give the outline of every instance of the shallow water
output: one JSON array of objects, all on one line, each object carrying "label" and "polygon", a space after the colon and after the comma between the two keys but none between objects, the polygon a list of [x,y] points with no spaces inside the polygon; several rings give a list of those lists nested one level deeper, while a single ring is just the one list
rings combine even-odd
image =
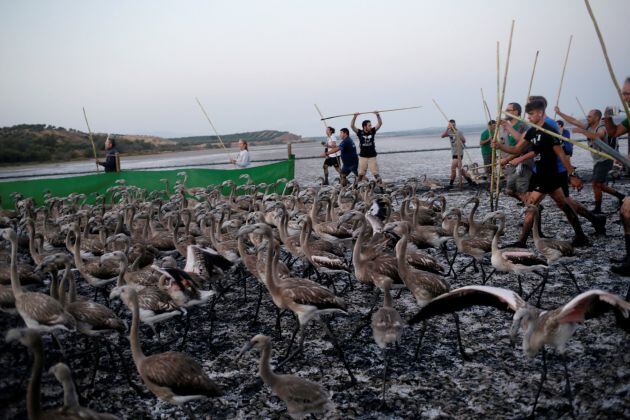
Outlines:
[{"label": "shallow water", "polygon": [[[448,141],[435,136],[406,136],[388,137],[384,135],[376,137],[377,151],[382,153],[403,152],[394,154],[381,154],[378,159],[381,175],[386,180],[416,176],[426,173],[431,178],[443,179],[449,177],[450,165],[450,154],[449,150],[435,151],[425,151],[429,149],[444,148],[448,147]],[[215,149],[150,155],[122,157],[122,169],[182,167],[189,165],[212,164],[211,168],[230,169],[232,165],[214,165],[227,160],[226,152]],[[60,163],[4,167],[0,169],[0,177],[55,174],[69,174],[76,172],[92,171],[95,163],[91,160]],[[297,159],[295,175],[299,182],[310,182],[322,175],[323,158],[303,159],[317,156],[324,151],[319,142],[293,144],[292,149]],[[250,151],[254,161],[261,160],[286,159],[288,148],[284,145],[253,146]],[[592,166],[590,154],[576,146],[572,163],[582,170],[590,170]],[[468,148],[464,160],[464,164],[470,164],[471,160],[478,163],[482,161],[479,148]],[[470,147],[478,145],[479,133],[465,133]],[[260,165],[268,162],[254,162],[254,165]],[[625,142],[619,149],[625,150]]]}]

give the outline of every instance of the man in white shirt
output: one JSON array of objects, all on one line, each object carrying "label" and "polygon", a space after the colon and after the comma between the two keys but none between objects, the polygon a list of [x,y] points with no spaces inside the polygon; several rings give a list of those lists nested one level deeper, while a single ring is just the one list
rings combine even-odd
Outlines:
[{"label": "man in white shirt", "polygon": [[236,159],[230,159],[230,162],[240,168],[245,168],[250,166],[251,162],[251,158],[248,149],[248,145],[246,140],[240,139],[238,142],[240,151]]},{"label": "man in white shirt", "polygon": [[[319,156],[326,157],[323,164],[324,178],[324,185],[329,185],[328,174],[329,176],[328,168],[332,165],[339,174],[340,172],[340,159],[341,151],[339,150],[337,148],[338,138],[333,127],[326,127],[326,131],[327,141],[321,143],[326,146],[326,151]],[[337,149],[336,151],[331,153],[328,151]]]}]

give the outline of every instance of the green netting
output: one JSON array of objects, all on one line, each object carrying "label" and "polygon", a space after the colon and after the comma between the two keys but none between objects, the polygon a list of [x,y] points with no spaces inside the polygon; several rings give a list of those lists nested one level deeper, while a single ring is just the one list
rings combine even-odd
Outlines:
[{"label": "green netting", "polygon": [[177,180],[183,180],[177,174],[181,172],[186,172],[188,176],[187,187],[205,187],[209,185],[216,185],[228,180],[232,180],[238,185],[245,183],[246,179],[238,179],[243,174],[249,174],[255,183],[271,183],[283,178],[290,180],[294,178],[294,161],[293,156],[291,159],[266,165],[234,170],[208,169],[139,170],[129,170],[116,173],[104,173],[58,178],[52,178],[12,181],[0,182],[0,195],[3,205],[8,208],[13,206],[13,201],[10,194],[17,191],[27,197],[33,197],[38,204],[42,204],[44,191],[49,190],[53,196],[66,196],[72,193],[89,194],[94,192],[104,194],[107,189],[115,185],[115,181],[121,179],[126,180],[126,185],[136,186],[151,191],[164,189],[164,184],[160,179],[168,179],[170,186],[174,185]]}]

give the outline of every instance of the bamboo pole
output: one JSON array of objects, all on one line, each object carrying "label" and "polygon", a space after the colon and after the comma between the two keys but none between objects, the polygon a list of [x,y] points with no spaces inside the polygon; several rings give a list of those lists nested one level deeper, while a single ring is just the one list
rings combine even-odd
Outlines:
[{"label": "bamboo pole", "polygon": [[[497,115],[501,115],[501,110],[502,112],[505,96],[505,92],[507,83],[507,79],[509,68],[511,53],[513,35],[515,23],[514,18],[512,21],[508,45],[508,48],[504,73],[502,89],[500,100],[498,104],[498,108]],[[502,169],[500,164],[501,156],[501,152],[499,149],[499,164],[497,169],[498,173],[496,189],[495,205],[494,208],[498,208],[498,203],[500,192],[500,182]],[[495,138],[498,137],[499,128],[497,124],[497,129],[495,129]]]},{"label": "bamboo pole", "polygon": [[[462,190],[462,170],[463,150],[463,146],[461,143],[460,137],[457,128],[454,126],[452,126],[453,134],[455,136],[457,143],[457,149],[461,149],[462,153],[458,160],[458,169],[459,175],[458,179],[459,187],[458,186],[460,193]],[[446,120],[448,126],[450,126],[450,120],[441,108],[435,99],[431,99],[438,110]]]},{"label": "bamboo pole", "polygon": [[93,135],[90,127],[86,113],[84,106],[83,108],[82,107],[85,121],[88,129],[89,135],[89,140],[91,141],[96,168],[97,173],[99,172],[99,168],[96,149],[95,144],[93,139]]},{"label": "bamboo pole", "polygon": [[590,147],[574,139],[568,138],[561,135],[553,131],[548,130],[540,126],[535,124],[530,121],[526,121],[522,118],[505,111],[502,111],[503,114],[523,122],[527,124],[532,127],[534,127],[543,132],[559,139],[572,143],[572,144],[592,153],[597,154],[607,159],[616,160],[613,156],[601,151]]},{"label": "bamboo pole", "polygon": [[529,98],[531,94],[531,90],[532,88],[538,59],[539,55],[539,50],[537,50],[536,53],[533,67],[532,72],[530,79],[527,96],[524,105],[525,105],[529,102]]},{"label": "bamboo pole", "polygon": [[[357,114],[362,115],[360,114],[381,113],[392,112],[405,110],[416,109],[422,108],[422,106],[413,106],[411,107],[397,108],[393,109],[389,109],[374,111],[359,112]],[[321,120],[325,120],[337,118],[350,116],[354,116],[355,114],[356,113],[350,113],[348,114],[342,114],[333,116],[325,117],[322,116]]]},{"label": "bamboo pole", "polygon": [[483,90],[483,88],[481,88],[482,104],[482,105],[484,108],[485,113],[486,117],[486,120],[489,121],[492,119],[491,113],[487,104]]},{"label": "bamboo pole", "polygon": [[575,98],[583,114],[585,119],[587,119],[587,114],[578,97],[576,95],[576,98]]},{"label": "bamboo pole", "polygon": [[[614,72],[608,55],[606,46],[603,37],[596,19],[593,13],[592,9],[588,0],[584,0],[589,14],[593,22],[602,50],[605,59],[613,84],[615,87],[619,96],[625,111],[627,117],[630,122],[630,110],[628,104],[624,99],[618,82]],[[630,152],[630,145],[629,150]]]},{"label": "bamboo pole", "polygon": [[[492,145],[492,150],[491,163],[492,167],[491,176],[491,180],[489,189],[490,205],[491,211],[494,211],[494,186],[496,175],[496,150]],[[500,44],[497,40],[496,47],[496,59],[497,81],[497,101],[499,101],[500,93],[500,62],[499,58],[500,50]],[[496,129],[494,137],[493,135],[493,140],[496,140],[496,135],[498,131]],[[498,129],[499,125],[500,121],[497,121],[497,129]],[[499,119],[501,114],[497,114],[497,119]]]},{"label": "bamboo pole", "polygon": [[[560,84],[557,95],[556,99],[556,103],[555,106],[558,107],[564,79],[565,74],[569,55],[571,47],[573,36],[574,35],[570,35],[569,43],[568,46],[564,61]],[[554,113],[554,121],[556,118],[558,113]]]},{"label": "bamboo pole", "polygon": [[232,155],[227,149],[222,139],[214,125],[205,110],[203,106],[197,97],[195,97],[196,100],[202,112],[209,123],[220,143],[222,147],[226,152],[231,161],[233,159]]}]

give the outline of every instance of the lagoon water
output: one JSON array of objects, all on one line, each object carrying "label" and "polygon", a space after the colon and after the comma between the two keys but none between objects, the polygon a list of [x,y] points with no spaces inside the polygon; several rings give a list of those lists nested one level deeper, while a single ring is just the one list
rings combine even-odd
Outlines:
[{"label": "lagoon water", "polygon": [[[431,150],[447,148],[449,143],[435,135],[389,136],[385,133],[376,137],[377,152],[383,153],[377,158],[383,179],[392,181],[400,178],[427,174],[429,178],[445,179],[449,177],[450,154],[448,150]],[[122,169],[155,169],[169,167],[174,168],[210,164],[209,168],[229,169],[234,167],[228,164],[220,164],[228,159],[226,152],[219,149],[201,150],[138,156],[121,157]],[[5,179],[12,177],[39,176],[49,174],[57,174],[63,176],[94,170],[94,162],[89,160],[8,167],[0,168],[0,178]],[[312,158],[323,152],[323,147],[317,142],[292,144],[292,149],[297,159],[295,174],[298,181],[305,183],[314,182],[322,173],[323,158]],[[255,162],[261,160],[276,160],[287,159],[287,145],[251,146],[250,151],[255,165],[262,165],[269,162]],[[589,153],[576,146],[572,162],[583,173],[592,170],[592,162]],[[464,160],[464,164],[469,164],[471,160],[478,163],[482,161],[479,148],[468,148]],[[477,146],[480,133],[466,132],[467,143],[470,147]],[[626,150],[626,144],[623,140],[619,150]],[[236,154],[238,150],[232,149],[231,153]]]}]

